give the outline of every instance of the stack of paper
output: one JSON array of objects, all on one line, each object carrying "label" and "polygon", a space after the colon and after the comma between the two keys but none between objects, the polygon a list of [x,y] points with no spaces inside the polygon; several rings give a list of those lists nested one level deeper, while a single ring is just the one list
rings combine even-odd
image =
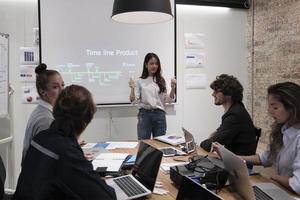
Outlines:
[{"label": "stack of paper", "polygon": [[106,147],[104,148],[109,149],[124,148],[135,148],[137,146],[138,142],[106,142],[110,144]]},{"label": "stack of paper", "polygon": [[125,158],[129,155],[126,153],[102,153],[98,155],[95,159],[100,160],[125,160]]},{"label": "stack of paper", "polygon": [[88,143],[83,146],[82,149],[99,148],[109,149],[124,148],[135,148],[137,146],[138,142],[103,142],[99,143]]},{"label": "stack of paper", "polygon": [[168,193],[169,193],[169,191],[163,188],[163,184],[159,181],[156,181],[153,192],[154,194],[165,195]]}]

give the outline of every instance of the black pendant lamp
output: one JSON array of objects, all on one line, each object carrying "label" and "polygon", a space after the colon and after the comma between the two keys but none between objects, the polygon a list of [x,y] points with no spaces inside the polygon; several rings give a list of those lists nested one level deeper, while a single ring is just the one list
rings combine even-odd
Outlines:
[{"label": "black pendant lamp", "polygon": [[158,23],[170,20],[173,18],[170,2],[170,0],[114,0],[112,16],[111,18],[115,21],[124,23],[139,24],[154,23]]}]

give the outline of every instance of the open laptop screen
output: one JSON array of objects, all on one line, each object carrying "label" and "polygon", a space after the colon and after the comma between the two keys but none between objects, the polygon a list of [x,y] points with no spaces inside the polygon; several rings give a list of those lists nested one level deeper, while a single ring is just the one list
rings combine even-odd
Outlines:
[{"label": "open laptop screen", "polygon": [[241,196],[245,199],[255,199],[255,196],[249,179],[248,172],[245,161],[244,161],[233,153],[224,147],[223,146],[218,148],[218,150],[222,158],[225,168],[229,175],[229,181],[233,189]]},{"label": "open laptop screen", "polygon": [[182,126],[182,132],[183,130],[186,144],[186,151],[187,153],[191,153],[191,152],[195,151],[196,147],[196,146],[193,135],[188,131],[184,128]]},{"label": "open laptop screen", "polygon": [[140,182],[146,187],[150,190],[153,191],[156,179],[160,165],[163,153],[159,150],[143,142],[140,142],[139,149],[137,154],[136,161],[133,168],[132,175]]},{"label": "open laptop screen", "polygon": [[183,177],[182,183],[179,190],[176,200],[202,200],[200,199],[207,200],[221,200],[223,199],[212,192],[205,188],[200,185],[189,178],[187,177]]}]

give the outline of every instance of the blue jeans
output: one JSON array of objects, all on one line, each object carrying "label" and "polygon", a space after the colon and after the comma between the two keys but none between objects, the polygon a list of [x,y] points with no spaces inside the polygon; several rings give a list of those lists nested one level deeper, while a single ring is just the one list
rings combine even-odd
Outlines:
[{"label": "blue jeans", "polygon": [[138,139],[141,140],[146,139],[150,139],[151,137],[151,132],[153,137],[161,136],[166,134],[166,127],[167,129],[165,112],[159,109],[149,109],[151,110],[141,108],[139,111],[138,116],[138,122],[137,126],[138,134]]}]

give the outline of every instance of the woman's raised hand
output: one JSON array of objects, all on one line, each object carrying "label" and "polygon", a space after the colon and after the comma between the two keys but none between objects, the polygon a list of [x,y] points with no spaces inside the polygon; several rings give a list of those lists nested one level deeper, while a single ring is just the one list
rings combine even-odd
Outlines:
[{"label": "woman's raised hand", "polygon": [[177,82],[176,78],[175,77],[171,79],[171,88],[174,89],[176,88]]},{"label": "woman's raised hand", "polygon": [[133,89],[135,88],[135,82],[133,78],[131,77],[128,83],[130,88]]}]

